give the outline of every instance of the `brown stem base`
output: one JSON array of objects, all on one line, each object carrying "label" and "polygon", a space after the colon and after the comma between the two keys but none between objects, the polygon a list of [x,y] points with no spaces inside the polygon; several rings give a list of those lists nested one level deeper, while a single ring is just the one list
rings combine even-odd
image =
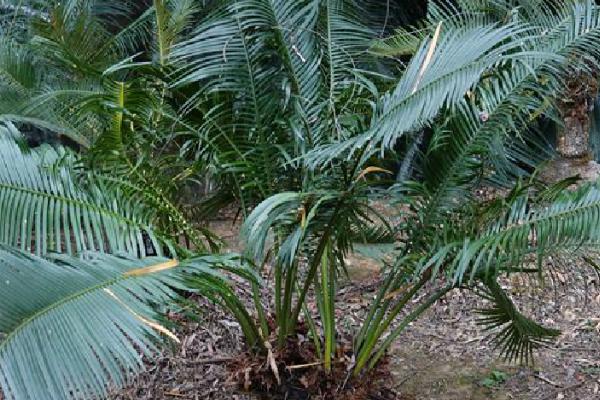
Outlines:
[{"label": "brown stem base", "polygon": [[339,348],[333,363],[331,374],[326,374],[322,363],[315,359],[315,351],[311,340],[306,337],[306,333],[299,332],[297,337],[289,338],[287,344],[279,351],[274,354],[280,381],[274,376],[273,369],[265,357],[253,354],[247,354],[236,359],[229,367],[232,377],[239,385],[242,390],[249,391],[259,398],[268,399],[306,400],[311,399],[334,400],[409,400],[394,392],[389,386],[392,381],[385,358],[372,370],[365,375],[355,378],[349,378],[349,372],[353,361],[350,345],[345,349]]}]

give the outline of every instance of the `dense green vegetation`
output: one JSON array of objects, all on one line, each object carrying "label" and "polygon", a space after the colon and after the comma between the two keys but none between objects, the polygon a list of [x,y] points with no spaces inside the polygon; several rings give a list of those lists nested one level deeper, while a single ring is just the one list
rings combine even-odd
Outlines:
[{"label": "dense green vegetation", "polygon": [[[470,290],[494,304],[481,312],[481,323],[496,331],[499,348],[509,360],[529,361],[534,351],[559,333],[522,316],[497,280],[504,273],[543,274],[544,258],[559,253],[584,251],[599,244],[600,188],[592,183],[567,191],[573,180],[549,184],[538,181],[535,168],[552,153],[540,128],[548,121],[560,121],[555,104],[572,74],[593,74],[600,57],[600,9],[592,1],[493,0],[430,2],[420,17],[407,13],[399,2],[390,2],[388,10],[366,0],[166,0],[119,2],[100,0],[35,1],[0,1],[0,387],[7,399],[70,399],[105,395],[109,385],[120,385],[143,367],[142,356],[153,356],[162,340],[176,339],[159,321],[164,306],[177,307],[177,297],[196,291],[228,309],[241,324],[249,349],[260,354],[284,347],[302,319],[309,325],[317,359],[330,374],[340,329],[336,322],[336,291],[347,255],[357,248],[381,262],[384,268],[379,290],[360,329],[354,333],[352,376],[359,377],[376,366],[401,331],[450,290]],[[206,228],[205,221],[230,204],[240,208],[246,252],[243,256],[220,254],[220,239]],[[236,294],[230,274],[239,275],[253,287],[254,308],[250,310]],[[490,200],[474,194],[483,185],[507,194]],[[270,287],[273,315],[267,315],[260,285]],[[264,265],[273,269],[272,280],[260,280]],[[317,304],[319,324],[308,311],[307,303]],[[374,204],[387,204],[385,216]]]}]

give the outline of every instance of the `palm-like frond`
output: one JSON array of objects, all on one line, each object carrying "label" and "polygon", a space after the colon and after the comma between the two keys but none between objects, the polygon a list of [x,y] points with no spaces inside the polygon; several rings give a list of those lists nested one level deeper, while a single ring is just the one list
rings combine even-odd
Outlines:
[{"label": "palm-like frond", "polygon": [[[395,89],[382,97],[370,126],[367,131],[348,140],[318,148],[309,155],[309,164],[313,167],[324,165],[328,161],[340,156],[351,157],[359,150],[369,145],[370,153],[377,148],[388,149],[394,145],[399,137],[407,133],[424,127],[437,115],[443,106],[452,106],[461,101],[468,90],[479,81],[482,73],[492,66],[498,66],[507,61],[506,52],[519,47],[520,43],[516,40],[520,35],[522,28],[515,26],[477,25],[443,30],[438,40],[424,41],[410,63]],[[464,42],[469,42],[472,46],[464,47]],[[440,30],[445,28],[440,24]]]},{"label": "palm-like frond", "polygon": [[357,7],[349,0],[329,0],[322,3],[319,9],[318,21],[315,34],[322,55],[319,62],[321,75],[320,86],[316,94],[314,116],[309,119],[311,135],[308,149],[337,140],[350,137],[357,132],[357,120],[369,117],[371,110],[361,99],[376,98],[376,89],[369,77],[364,76],[373,64],[373,57],[368,52],[374,32],[365,25],[364,21],[359,17]]},{"label": "palm-like frond", "polygon": [[[298,220],[302,205],[302,194],[291,192],[277,194],[270,197],[257,206],[254,211],[250,214],[242,228],[241,237],[245,239],[248,244],[249,255],[258,263],[262,263],[265,252],[265,246],[270,233],[273,226],[282,226],[295,224]],[[301,239],[301,232],[298,232],[298,243]]]},{"label": "palm-like frond", "polygon": [[[573,192],[564,192],[564,187],[573,181],[564,181],[535,195],[531,195],[532,187],[519,185],[506,197],[481,205],[469,203],[457,211],[447,214],[443,223],[429,227],[431,231],[425,232],[417,230],[410,237],[413,242],[407,246],[416,247],[422,254],[403,251],[396,264],[387,274],[381,292],[375,302],[363,331],[376,330],[370,340],[360,342],[359,368],[370,358],[370,366],[374,364],[411,319],[429,306],[431,302],[424,303],[408,317],[384,339],[374,358],[370,353],[377,340],[377,336],[382,334],[405,304],[425,282],[438,279],[442,273],[447,286],[434,294],[431,300],[451,289],[458,287],[475,288],[480,284],[484,285],[482,296],[494,304],[490,309],[481,311],[484,318],[480,321],[490,329],[498,328],[496,342],[506,357],[511,360],[530,361],[533,351],[557,335],[557,331],[543,327],[522,315],[496,282],[499,275],[505,273],[543,273],[543,259],[550,255],[575,251],[598,245],[600,237],[598,227],[600,212],[600,191],[597,184],[584,186]],[[417,273],[410,290],[406,296],[405,273]],[[396,304],[392,300],[398,293],[403,293]],[[423,234],[428,239],[423,243],[419,242]],[[537,257],[537,266],[529,267],[529,263],[534,264]],[[389,310],[390,316],[383,318]]]},{"label": "palm-like frond", "polygon": [[[451,112],[453,119],[444,127],[452,133],[440,139],[433,138],[424,162],[424,178],[422,192],[428,200],[425,205],[426,223],[433,223],[439,215],[455,208],[458,204],[455,199],[468,197],[479,177],[498,182],[502,180],[502,175],[518,169],[517,160],[528,161],[517,141],[527,141],[532,145],[532,133],[526,138],[520,138],[541,115],[553,116],[553,97],[558,96],[570,71],[573,67],[568,60],[575,55],[595,59],[600,56],[597,49],[584,45],[591,40],[597,40],[600,30],[600,21],[596,7],[589,2],[576,7],[566,7],[560,11],[557,21],[547,21],[543,28],[532,24],[532,29],[540,31],[539,38],[533,38],[532,49],[538,54],[528,60],[526,64],[511,63],[509,69],[500,68],[481,82],[464,103]],[[484,171],[483,167],[490,167],[492,171]]]},{"label": "palm-like frond", "polygon": [[0,50],[1,54],[0,61],[0,82],[4,92],[16,91],[19,95],[36,86],[40,79],[40,66],[36,65],[35,58],[24,46],[9,38],[4,37],[0,39]]},{"label": "palm-like frond", "polygon": [[14,18],[20,15],[30,18],[49,19],[48,14],[59,9],[63,19],[73,19],[73,15],[88,14],[109,19],[113,19],[130,13],[135,4],[132,0],[126,0],[116,3],[109,0],[10,0],[2,0],[0,6],[5,8],[12,13],[10,17]]},{"label": "palm-like frond", "polygon": [[222,302],[224,297],[233,295],[224,277],[218,271],[219,267],[238,272],[247,277],[254,275],[249,271],[244,271],[235,258],[210,256],[199,257],[181,263],[161,258],[132,259],[89,253],[83,260],[58,254],[49,261],[0,245],[0,278],[2,282],[0,322],[0,331],[6,334],[0,341],[0,386],[6,399],[38,399],[59,400],[103,397],[111,386],[120,387],[130,380],[131,373],[144,369],[143,357],[155,355],[163,336],[176,340],[175,336],[156,321],[158,315],[155,307],[177,299],[176,289],[187,289],[186,278],[194,276],[196,290],[217,302]]},{"label": "palm-like frond", "polygon": [[[266,50],[265,41],[271,39],[280,51],[271,55],[280,57],[281,66],[288,74],[287,90],[297,97],[298,102],[309,104],[317,98],[318,83],[314,81],[319,79],[318,68],[320,59],[316,51],[314,34],[317,12],[316,1],[288,1],[240,0],[216,10],[196,31],[195,36],[178,46],[173,53],[174,60],[190,62],[181,68],[182,75],[176,84],[187,84],[200,81],[209,85],[209,91],[239,89],[243,93],[249,89],[256,94],[263,93],[257,84],[262,83],[264,89],[266,78],[263,74],[270,69],[265,64],[269,53],[261,54],[257,53],[257,49]],[[211,82],[210,77],[219,78]]]},{"label": "palm-like frond", "polygon": [[375,54],[385,57],[410,56],[417,52],[422,42],[424,33],[429,33],[429,29],[403,29],[401,28],[396,30],[395,34],[388,38],[381,40],[375,42],[370,50]]},{"label": "palm-like frond", "polygon": [[[455,199],[469,197],[474,185],[487,173],[482,169],[487,163],[491,164],[506,153],[495,156],[490,153],[500,143],[506,143],[510,134],[524,131],[535,118],[534,115],[543,111],[548,98],[533,84],[530,66],[520,65],[513,65],[509,71],[500,74],[475,91],[473,96],[475,100],[458,107],[454,117],[445,128],[451,133],[440,132],[445,136],[432,139],[430,149],[425,158],[423,187],[422,192],[427,200],[424,205],[426,223],[434,223],[440,215],[459,206]],[[511,161],[501,160],[510,165]],[[496,168],[503,167],[497,164]]]},{"label": "palm-like frond", "polygon": [[[207,144],[201,148],[215,159],[219,175],[230,181],[243,175],[245,184],[236,183],[236,197],[249,202],[260,200],[282,188],[291,189],[290,182],[300,182],[301,164],[295,157],[318,143],[330,141],[330,137],[351,137],[348,127],[357,116],[357,106],[369,108],[358,100],[367,90],[359,69],[364,66],[371,32],[361,24],[350,1],[331,0],[321,3],[312,1],[292,2],[237,1],[224,5],[211,14],[198,28],[193,37],[177,46],[173,53],[174,61],[182,64],[175,82],[176,87],[189,87],[195,90],[195,96],[188,101],[188,106],[195,104],[205,115],[199,138]],[[282,168],[291,179],[281,179]]]},{"label": "palm-like frond", "polygon": [[17,142],[19,134],[12,126],[0,129],[0,215],[0,242],[32,251],[38,254],[45,254],[50,251],[76,253],[88,250],[116,253],[124,252],[143,256],[150,251],[160,255],[163,247],[153,233],[155,212],[145,205],[140,196],[123,188],[91,176],[81,181],[77,179],[74,168],[76,160],[72,154],[46,146],[33,150],[22,149]]},{"label": "palm-like frond", "polygon": [[440,270],[447,274],[453,283],[458,285],[507,271],[512,272],[518,271],[528,255],[538,256],[538,266],[545,256],[560,252],[569,251],[599,243],[600,232],[597,228],[600,216],[600,190],[597,184],[589,184],[581,187],[574,192],[564,192],[559,197],[556,193],[548,204],[539,203],[525,194],[516,196],[506,204],[505,209],[500,209],[489,225],[484,227],[474,235],[446,245],[440,245],[438,250],[422,266],[421,270],[432,268],[434,275]]},{"label": "palm-like frond", "polygon": [[190,0],[153,0],[155,43],[155,50],[157,54],[159,65],[165,66],[169,60],[172,47],[176,42],[185,30],[190,28],[194,13],[198,11],[199,7]]},{"label": "palm-like frond", "polygon": [[54,65],[56,73],[66,74],[77,71],[81,74],[92,76],[96,75],[103,70],[104,66],[109,65],[117,59],[119,55],[116,48],[107,48],[102,45],[110,38],[111,34],[107,27],[102,21],[87,13],[80,13],[73,15],[64,15],[62,6],[58,6],[52,10],[53,24],[43,24],[35,25],[35,34],[30,41],[31,45],[35,47],[38,54],[46,56],[46,61]]},{"label": "palm-like frond", "polygon": [[[316,149],[309,157],[311,166],[317,167],[332,159],[345,155],[349,157],[367,146],[373,150],[379,146],[387,150],[405,133],[417,130],[428,124],[438,114],[442,107],[460,103],[470,88],[479,81],[482,73],[492,66],[497,70],[503,71],[501,64],[505,62],[513,68],[520,63],[526,64],[532,74],[547,75],[551,82],[536,86],[535,90],[558,91],[561,86],[556,84],[569,66],[569,57],[583,57],[589,60],[598,59],[598,50],[591,43],[596,42],[598,34],[599,14],[594,2],[582,1],[565,4],[553,10],[549,8],[547,13],[534,12],[519,18],[507,25],[501,26],[487,13],[467,9],[461,13],[446,10],[435,13],[429,23],[438,24],[447,31],[434,45],[435,51],[425,66],[424,62],[429,48],[427,40],[419,48],[394,91],[384,97],[370,129],[366,132],[351,139]],[[463,35],[475,35],[471,43],[477,43],[480,39],[482,47],[474,46],[469,48],[470,53],[462,57],[459,42],[452,44],[454,39],[459,39]],[[444,64],[436,65],[437,56],[443,57],[444,63],[452,57],[460,55],[461,59]],[[547,58],[547,64],[540,66],[540,58]],[[580,68],[586,68],[586,64],[581,64]],[[516,66],[517,76],[520,67]]]},{"label": "palm-like frond", "polygon": [[[194,95],[189,97],[184,107],[186,114],[195,105],[203,114],[203,122],[192,142],[198,157],[214,159],[217,169],[215,178],[226,186],[233,187],[237,197],[244,202],[268,195],[277,181],[277,169],[284,163],[284,156],[290,144],[290,138],[279,134],[282,122],[278,119],[285,101],[285,91],[282,84],[283,72],[277,53],[267,46],[267,42],[273,39],[274,33],[266,3],[242,1],[225,5],[212,12],[196,29],[193,37],[175,47],[172,55],[174,64],[180,65],[174,85],[188,87],[197,83],[199,88],[194,90]],[[246,176],[243,183],[238,180],[241,175]]]},{"label": "palm-like frond", "polygon": [[552,339],[559,335],[560,331],[544,327],[520,313],[510,298],[495,280],[492,278],[485,281],[485,286],[481,296],[492,302],[491,308],[477,310],[481,317],[478,322],[490,330],[498,330],[495,341],[497,346],[508,361],[517,361],[527,364],[532,360],[534,350],[549,344]]},{"label": "palm-like frond", "polygon": [[[265,21],[275,28],[274,35],[283,64],[289,78],[289,89],[294,97],[291,107],[298,108],[298,120],[291,123],[299,124],[296,128],[300,141],[312,142],[312,133],[310,128],[315,122],[319,110],[317,102],[319,95],[321,75],[317,72],[320,64],[320,55],[316,43],[315,31],[317,24],[319,2],[312,0],[293,1],[287,0],[276,0],[260,7],[264,13],[263,17]],[[252,13],[252,9],[247,10]]]},{"label": "palm-like frond", "polygon": [[[77,130],[73,124],[69,124],[61,118],[55,110],[45,104],[40,90],[53,79],[47,77],[54,74],[44,58],[39,56],[29,44],[22,43],[10,37],[3,37],[0,41],[0,88],[3,94],[0,100],[0,119],[6,121],[37,126],[61,134],[86,147],[89,145],[89,140],[82,132]],[[31,102],[39,96],[40,107],[33,109]],[[72,105],[72,101],[69,105],[62,104],[66,108]],[[81,85],[82,90],[85,85]],[[89,124],[84,127],[89,128]]]}]

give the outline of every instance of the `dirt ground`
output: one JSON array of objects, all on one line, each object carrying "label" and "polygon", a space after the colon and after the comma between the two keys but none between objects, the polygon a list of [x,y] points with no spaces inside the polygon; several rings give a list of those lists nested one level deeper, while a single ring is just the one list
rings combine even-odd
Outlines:
[{"label": "dirt ground", "polygon": [[[471,311],[484,306],[483,302],[468,292],[453,292],[431,309],[399,338],[390,353],[391,387],[404,399],[427,400],[555,400],[568,399],[577,400],[600,399],[600,294],[598,277],[588,271],[577,278],[575,272],[581,270],[577,260],[560,260],[561,268],[550,268],[554,271],[543,287],[538,283],[505,281],[523,310],[539,322],[562,330],[562,334],[552,346],[536,353],[535,365],[526,367],[506,363],[499,359],[488,334],[477,325],[477,315]],[[201,299],[196,299],[203,313],[198,320],[185,322],[178,333],[183,345],[166,352],[157,362],[149,364],[147,372],[133,379],[132,385],[112,396],[113,400],[187,399],[244,400],[257,398],[240,391],[227,372],[227,365],[243,352],[243,342],[237,323],[226,314]],[[359,323],[361,316],[373,297],[378,275],[377,265],[365,259],[353,256],[349,262],[350,278],[338,292],[340,326],[353,327]],[[227,221],[214,223],[212,228],[228,240],[230,251],[239,249],[235,228]],[[550,260],[548,267],[555,267],[559,260]]]}]

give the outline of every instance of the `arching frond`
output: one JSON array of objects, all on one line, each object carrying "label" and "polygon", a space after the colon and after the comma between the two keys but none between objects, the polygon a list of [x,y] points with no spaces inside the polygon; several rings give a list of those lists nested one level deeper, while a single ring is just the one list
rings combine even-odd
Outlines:
[{"label": "arching frond", "polygon": [[257,206],[247,219],[242,229],[241,235],[248,244],[248,249],[251,256],[258,262],[262,262],[265,252],[265,246],[273,225],[282,225],[296,222],[298,213],[302,204],[302,195],[298,193],[289,192],[287,193],[280,193],[269,198]]},{"label": "arching frond", "polygon": [[104,397],[110,387],[121,387],[129,381],[132,374],[144,369],[143,357],[156,355],[160,344],[166,338],[177,340],[176,336],[158,322],[155,307],[177,299],[176,290],[188,289],[187,279],[193,279],[197,291],[218,303],[225,304],[225,298],[233,296],[227,281],[217,269],[222,268],[238,272],[246,277],[253,276],[251,272],[243,269],[235,258],[210,256],[199,257],[180,263],[162,258],[131,259],[98,254],[88,254],[82,259],[59,255],[46,260],[0,245],[0,277],[2,289],[0,293],[0,331],[6,335],[0,338],[0,387],[7,400],[41,399],[58,400]]},{"label": "arching frond", "polygon": [[508,361],[518,361],[527,365],[533,359],[533,351],[547,345],[561,333],[557,330],[544,327],[520,313],[512,301],[506,293],[494,279],[490,278],[485,283],[484,289],[479,295],[492,302],[491,308],[477,310],[481,317],[478,322],[488,330],[496,330],[496,346]]},{"label": "arching frond", "polygon": [[[507,60],[505,52],[521,45],[516,39],[522,29],[515,26],[478,25],[445,30],[441,24],[439,37],[423,42],[394,90],[384,95],[381,99],[371,125],[367,131],[348,140],[317,148],[308,155],[309,163],[313,168],[318,167],[337,157],[343,156],[347,158],[353,157],[359,150],[368,146],[370,150],[391,148],[398,138],[407,133],[424,127],[435,117],[444,106],[452,106],[461,101],[468,90],[479,81],[484,71],[493,66],[497,67]],[[464,47],[464,42],[470,42],[470,46]]]},{"label": "arching frond", "polygon": [[[426,223],[435,223],[438,216],[457,207],[457,200],[470,196],[473,187],[482,179],[497,180],[503,172],[516,168],[517,159],[512,158],[510,141],[513,141],[513,156],[523,159],[518,153],[523,146],[518,146],[514,141],[529,141],[532,136],[525,133],[543,115],[549,117],[553,116],[553,98],[559,95],[572,67],[569,60],[575,54],[597,59],[600,55],[597,50],[583,44],[591,40],[597,40],[600,30],[600,19],[594,6],[588,4],[588,20],[582,28],[578,24],[583,18],[578,7],[564,9],[562,15],[563,23],[543,29],[540,33],[541,40],[533,40],[538,56],[529,60],[527,64],[513,63],[506,69],[500,68],[489,78],[484,79],[470,95],[466,102],[451,112],[452,116],[446,127],[451,133],[442,140],[434,139],[424,159],[424,178],[422,192],[426,197]],[[485,166],[490,166],[493,171],[483,171]],[[546,36],[553,38],[547,41]]]},{"label": "arching frond", "polygon": [[588,246],[597,244],[600,240],[600,232],[597,228],[600,216],[600,190],[597,184],[587,184],[572,192],[565,191],[559,196],[555,194],[549,204],[539,203],[525,194],[516,196],[508,201],[504,209],[497,210],[497,215],[490,219],[490,224],[474,235],[455,242],[440,246],[431,257],[424,261],[420,270],[432,269],[434,277],[440,270],[446,274],[453,283],[458,285],[504,272],[518,272],[528,256],[537,256],[539,268],[543,258],[552,254],[571,251]]},{"label": "arching frond", "polygon": [[86,250],[119,253],[123,252],[142,256],[149,252],[162,253],[162,246],[154,234],[154,224],[155,212],[143,204],[139,195],[92,177],[88,180],[78,181],[74,171],[76,159],[67,152],[46,146],[33,150],[22,149],[17,142],[19,134],[12,126],[0,128],[0,242],[40,254],[45,254],[51,251],[71,253],[78,253]]}]

